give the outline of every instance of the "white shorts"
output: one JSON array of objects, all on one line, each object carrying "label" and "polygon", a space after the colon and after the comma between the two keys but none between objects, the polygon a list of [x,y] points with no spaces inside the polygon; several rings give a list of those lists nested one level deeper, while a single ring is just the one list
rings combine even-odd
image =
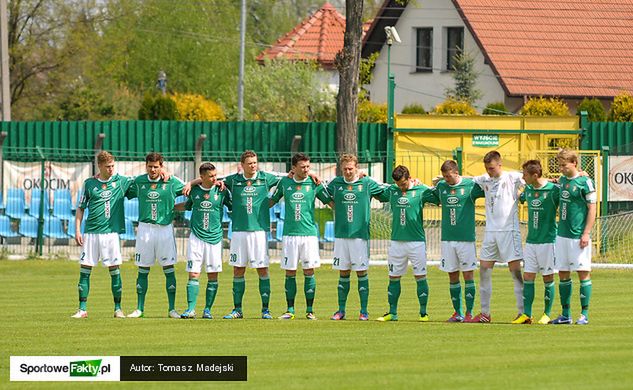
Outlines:
[{"label": "white shorts", "polygon": [[350,239],[335,238],[333,258],[333,269],[341,270],[345,271],[349,270],[356,271],[364,271],[368,269],[369,261],[369,244],[368,240],[358,238]]},{"label": "white shorts", "polygon": [[173,231],[173,225],[164,225],[152,224],[140,222],[138,226],[136,245],[135,265],[142,267],[151,267],[157,258],[160,265],[163,266],[175,265],[177,258],[176,244]]},{"label": "white shorts", "polygon": [[212,244],[202,241],[193,234],[191,234],[189,240],[186,271],[193,273],[201,273],[203,262],[205,265],[205,272],[208,273],[222,272],[222,241],[216,244]]},{"label": "white shorts", "polygon": [[298,266],[299,260],[301,260],[302,269],[311,269],[320,267],[319,245],[317,236],[283,236],[282,241],[282,252],[281,269],[288,270],[296,270]]},{"label": "white shorts", "polygon": [[589,244],[584,248],[580,249],[580,239],[573,239],[557,236],[555,246],[556,265],[559,271],[591,271],[592,243],[589,239]]},{"label": "white shorts", "polygon": [[229,265],[239,267],[246,267],[247,265],[251,268],[267,268],[269,264],[267,233],[264,231],[240,231],[238,232],[233,232],[230,244],[230,248]]},{"label": "white shorts", "polygon": [[477,267],[477,259],[475,242],[451,241],[441,241],[441,255],[440,270],[450,273],[459,271],[463,272],[474,271]]},{"label": "white shorts", "polygon": [[388,264],[389,276],[402,276],[406,274],[408,262],[409,260],[411,262],[413,270],[413,275],[417,276],[426,275],[427,273],[426,265],[427,261],[426,252],[426,243],[423,241],[391,241],[388,253]]},{"label": "white shorts", "polygon": [[95,233],[86,233],[84,236],[84,242],[80,258],[80,264],[88,266],[96,266],[101,258],[103,266],[109,267],[123,264],[122,263],[119,235],[116,233],[99,234]]},{"label": "white shorts", "polygon": [[486,261],[492,261],[504,263],[515,260],[519,260],[523,258],[521,243],[521,236],[519,231],[497,231],[493,232],[485,232],[484,238],[480,253],[480,259]]},{"label": "white shorts", "polygon": [[533,273],[540,273],[544,276],[547,275],[551,275],[557,272],[556,267],[555,244],[551,243],[538,244],[526,243],[524,254],[524,272]]}]

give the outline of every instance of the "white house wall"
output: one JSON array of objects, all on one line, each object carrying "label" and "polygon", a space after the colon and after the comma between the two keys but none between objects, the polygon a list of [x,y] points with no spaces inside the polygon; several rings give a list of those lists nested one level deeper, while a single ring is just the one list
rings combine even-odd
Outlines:
[{"label": "white house wall", "polygon": [[[451,73],[444,70],[446,45],[444,36],[446,27],[464,27],[464,50],[475,57],[475,68],[480,74],[477,81],[477,88],[482,91],[483,97],[475,103],[480,113],[489,102],[504,102],[505,95],[490,66],[484,64],[484,56],[450,0],[417,0],[410,3],[397,21],[396,28],[402,40],[400,44],[394,43],[391,50],[391,67],[395,77],[396,86],[395,97],[395,111],[400,112],[405,105],[415,103],[422,104],[427,112],[446,99],[444,93],[446,88],[453,87],[454,83]],[[433,72],[415,73],[415,28],[433,27]],[[384,104],[387,100],[387,45],[384,44],[373,71],[373,79],[370,86],[365,87],[370,91],[371,101]]]}]

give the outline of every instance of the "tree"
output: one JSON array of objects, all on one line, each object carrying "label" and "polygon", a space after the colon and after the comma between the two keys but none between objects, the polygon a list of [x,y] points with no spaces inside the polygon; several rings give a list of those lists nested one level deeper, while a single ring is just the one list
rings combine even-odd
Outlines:
[{"label": "tree", "polygon": [[344,37],[344,47],[336,56],[335,63],[339,73],[339,90],[337,98],[337,144],[336,148],[338,153],[357,153],[357,116],[360,62],[362,27],[363,1],[346,0],[346,27]]},{"label": "tree", "polygon": [[474,58],[470,54],[461,52],[455,55],[452,76],[455,82],[454,88],[447,88],[445,92],[446,97],[453,100],[469,102],[471,105],[482,97],[482,91],[476,88],[476,83],[479,75],[474,68]]},{"label": "tree", "polygon": [[530,116],[570,116],[568,105],[562,100],[558,98],[547,98],[539,97],[537,98],[530,98],[521,109],[521,115]]},{"label": "tree", "polygon": [[609,121],[622,122],[629,122],[633,121],[633,96],[627,92],[623,92],[618,95],[614,97],[614,100],[609,111],[608,118]]}]

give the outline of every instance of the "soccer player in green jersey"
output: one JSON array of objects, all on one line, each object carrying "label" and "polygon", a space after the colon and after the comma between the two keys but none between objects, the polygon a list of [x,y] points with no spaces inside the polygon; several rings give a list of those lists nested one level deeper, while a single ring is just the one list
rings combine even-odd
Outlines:
[{"label": "soccer player in green jersey", "polygon": [[287,310],[279,319],[295,319],[295,313],[294,304],[297,290],[296,277],[296,272],[299,262],[301,262],[304,276],[304,290],[306,301],[306,318],[310,320],[317,320],[313,310],[313,305],[316,289],[316,282],[314,270],[320,266],[318,234],[314,219],[314,203],[317,198],[325,204],[330,204],[331,201],[324,186],[310,177],[310,160],[308,156],[302,153],[297,153],[292,158],[291,162],[293,177],[286,177],[282,178],[270,200],[269,205],[271,207],[283,197],[286,203],[283,230],[281,268],[286,271],[285,287]]},{"label": "soccer player in green jersey", "polygon": [[[80,276],[78,285],[79,299],[79,310],[71,317],[76,318],[87,318],[87,302],[90,286],[90,277],[92,269],[101,259],[104,266],[108,266],[111,277],[111,289],[114,301],[114,318],[125,318],[121,305],[122,284],[119,267],[122,261],[119,238],[119,233],[125,232],[124,210],[123,201],[125,194],[133,182],[133,178],[125,177],[114,173],[115,161],[113,155],[103,150],[97,156],[97,162],[99,170],[98,177],[86,179],[84,183],[84,191],[76,212],[76,224],[75,239],[78,245],[82,246],[80,258]],[[81,224],[86,207],[89,211],[85,227],[85,234],[81,234]]]},{"label": "soccer player in green jersey", "polygon": [[145,157],[147,173],[136,177],[127,194],[129,198],[138,197],[139,203],[139,220],[136,244],[135,263],[139,269],[136,283],[137,295],[137,309],[126,317],[131,318],[139,318],[144,316],[144,307],[148,286],[148,277],[151,267],[157,259],[163,270],[166,280],[166,289],[168,300],[168,317],[173,318],[180,318],[180,314],[175,310],[176,282],[174,266],[177,260],[176,244],[173,231],[173,209],[176,197],[182,194],[184,183],[173,175],[166,180],[161,177],[164,160],[162,155],[153,151]]},{"label": "soccer player in green jersey", "polygon": [[218,291],[218,273],[222,271],[222,239],[223,235],[222,222],[223,206],[225,205],[231,210],[231,203],[230,194],[227,189],[222,189],[216,186],[217,174],[216,167],[210,163],[203,163],[199,168],[201,184],[192,187],[186,202],[177,204],[175,210],[192,210],[190,226],[191,226],[187,258],[187,270],[189,277],[187,288],[187,297],[188,307],[182,314],[181,318],[196,318],[195,308],[199,291],[199,277],[204,263],[208,279],[206,290],[206,300],[202,318],[207,319],[212,319],[211,309]]},{"label": "soccer player in green jersey", "polygon": [[270,293],[270,283],[268,271],[269,263],[267,233],[270,229],[269,199],[268,194],[271,189],[277,185],[281,177],[276,175],[258,170],[258,161],[256,152],[248,150],[243,153],[240,160],[243,173],[234,174],[226,177],[224,181],[227,188],[231,191],[233,208],[232,215],[232,227],[233,231],[230,246],[229,264],[234,267],[233,293],[234,309],[222,318],[229,319],[236,319],[243,318],[242,301],[245,289],[245,283],[244,276],[247,265],[251,268],[255,268],[259,276],[259,288],[262,304],[262,319],[272,319],[269,309]]},{"label": "soccer player in green jersey", "polygon": [[356,271],[358,278],[358,289],[361,305],[359,320],[366,322],[369,318],[367,308],[369,293],[369,282],[367,273],[369,264],[369,243],[371,198],[379,196],[383,190],[375,181],[367,177],[360,178],[358,172],[358,160],[356,156],[351,154],[343,154],[340,159],[340,167],[343,175],[335,178],[329,182],[326,188],[335,205],[334,219],[335,225],[335,237],[333,263],[333,268],[341,271],[338,286],[338,298],[339,308],[330,319],[335,320],[344,320],[347,297],[350,289],[350,277],[351,271]]},{"label": "soccer player in green jersey", "polygon": [[560,191],[559,219],[558,234],[555,245],[556,263],[559,273],[559,291],[563,314],[549,323],[556,324],[572,324],[570,305],[572,292],[572,281],[570,275],[571,271],[577,271],[580,282],[580,292],[581,314],[575,324],[584,325],[589,323],[588,312],[592,288],[590,273],[591,269],[591,256],[592,246],[590,234],[596,219],[596,209],[597,195],[594,184],[588,176],[581,176],[578,167],[578,156],[575,152],[568,150],[561,150],[557,156],[560,170],[563,176],[559,179]]},{"label": "soccer player in green jersey", "polygon": [[534,282],[537,273],[542,273],[545,290],[544,299],[544,313],[537,323],[546,324],[551,320],[550,315],[555,293],[554,278],[556,263],[554,243],[556,239],[557,229],[556,217],[560,196],[559,187],[542,177],[542,167],[539,160],[529,160],[522,165],[523,171],[523,179],[527,183],[520,198],[521,203],[527,202],[528,210],[528,234],[524,250],[524,287],[523,291],[524,309],[523,314],[511,323],[516,324],[532,324],[532,307],[535,293]]},{"label": "soccer player in green jersey", "polygon": [[427,271],[426,244],[423,223],[423,208],[425,202],[436,202],[431,190],[426,185],[414,185],[407,167],[400,165],[393,170],[392,175],[395,184],[385,189],[379,197],[381,202],[389,202],[392,214],[392,231],[388,257],[389,282],[387,291],[388,295],[389,311],[376,321],[398,321],[397,308],[401,290],[401,278],[406,272],[409,260],[413,269],[413,273],[417,286],[417,294],[420,307],[420,314],[419,321],[424,322],[429,321],[427,307],[429,292],[428,283],[426,279]]},{"label": "soccer player in green jersey", "polygon": [[[448,159],[441,165],[441,171],[443,178],[433,189],[436,202],[442,205],[441,238],[441,258],[440,269],[448,273],[450,285],[449,291],[454,310],[454,314],[446,322],[461,322],[472,320],[472,311],[476,294],[476,289],[474,279],[474,271],[477,267],[477,259],[475,243],[475,200],[485,196],[484,190],[471,179],[461,177],[456,162]],[[466,306],[465,315],[462,306],[461,294],[460,271],[464,280],[464,298]]]}]

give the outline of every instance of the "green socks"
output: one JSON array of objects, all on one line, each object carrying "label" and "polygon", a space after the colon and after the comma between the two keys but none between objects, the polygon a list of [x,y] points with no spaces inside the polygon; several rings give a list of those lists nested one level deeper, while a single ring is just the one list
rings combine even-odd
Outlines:
[{"label": "green socks", "polygon": [[166,281],[166,291],[168,299],[169,311],[173,310],[175,309],[176,287],[176,281],[175,270],[173,266],[168,267],[163,269],[165,275]]},{"label": "green socks", "polygon": [[476,289],[475,282],[474,280],[465,280],[465,295],[466,309],[466,313],[468,313],[472,314],[472,312],[474,305],[476,293]]},{"label": "green socks", "polygon": [[78,284],[79,304],[79,309],[86,311],[87,305],[87,300],[89,293],[90,286],[90,282],[91,268],[84,267],[80,267],[80,276]]},{"label": "green socks", "polygon": [[550,316],[552,307],[553,305],[555,294],[555,283],[552,281],[553,282],[545,283],[544,302],[544,313],[548,316]]},{"label": "green socks", "polygon": [[151,269],[143,267],[139,267],[137,279],[136,283],[137,297],[137,309],[144,312],[144,304],[146,295],[148,288],[148,275]]},{"label": "green socks", "polygon": [[306,313],[310,313],[313,312],[313,305],[315,296],[316,288],[316,280],[314,275],[305,275],[304,289],[306,300]]},{"label": "green socks", "polygon": [[287,311],[294,314],[294,305],[297,291],[296,276],[286,276],[285,281],[285,292],[287,304]]},{"label": "green socks", "polygon": [[535,291],[535,285],[533,280],[529,281],[530,280],[524,280],[523,287],[523,292],[524,314],[532,318],[532,307],[534,299]]},{"label": "green socks", "polygon": [[189,279],[187,285],[187,300],[188,306],[187,310],[192,312],[195,308],[199,291],[199,279]]},{"label": "green socks", "polygon": [[350,289],[350,276],[346,277],[339,277],[338,290],[338,296],[339,312],[345,312],[347,297],[349,293]]},{"label": "green socks", "polygon": [[420,315],[423,316],[427,314],[427,305],[428,301],[429,291],[428,283],[426,278],[416,279],[417,289],[417,294],[419,302],[420,308]]},{"label": "green socks", "polygon": [[110,270],[111,280],[111,289],[113,297],[114,303],[114,310],[121,310],[122,282],[120,273],[120,269],[118,267]]},{"label": "green socks", "polygon": [[569,318],[571,317],[570,306],[571,297],[572,289],[572,279],[568,279],[564,280],[559,280],[559,288],[560,298],[562,309],[562,315]]},{"label": "green socks", "polygon": [[363,275],[365,276],[358,277],[358,291],[360,299],[360,312],[366,314],[368,313],[367,309],[369,294],[369,284],[368,275]]},{"label": "green socks", "polygon": [[[270,280],[268,276],[264,276],[266,277],[260,277],[259,280],[259,290],[261,298],[262,304],[262,310],[264,310],[268,309],[269,305],[271,289],[270,288]],[[295,288],[295,294],[296,292],[296,286]]]},{"label": "green socks", "polygon": [[205,308],[210,310],[214,302],[217,292],[218,288],[218,284],[217,280],[208,280],[206,291],[206,297]]},{"label": "green socks", "polygon": [[398,302],[401,292],[401,285],[399,277],[398,279],[389,279],[388,290],[387,288],[388,296],[388,302],[390,307],[389,312],[394,315],[397,315],[397,310]]},{"label": "green socks", "polygon": [[450,295],[452,303],[454,310],[459,316],[463,316],[462,308],[461,303],[461,285],[459,281],[455,283],[450,283],[449,290],[450,288]]},{"label": "green socks", "polygon": [[233,282],[233,298],[235,310],[240,311],[242,310],[242,301],[245,290],[245,281],[244,277],[234,277]]},{"label": "green socks", "polygon": [[582,280],[580,283],[580,294],[581,310],[581,314],[588,318],[588,312],[590,300],[592,292],[592,283],[590,279],[586,280]]}]

